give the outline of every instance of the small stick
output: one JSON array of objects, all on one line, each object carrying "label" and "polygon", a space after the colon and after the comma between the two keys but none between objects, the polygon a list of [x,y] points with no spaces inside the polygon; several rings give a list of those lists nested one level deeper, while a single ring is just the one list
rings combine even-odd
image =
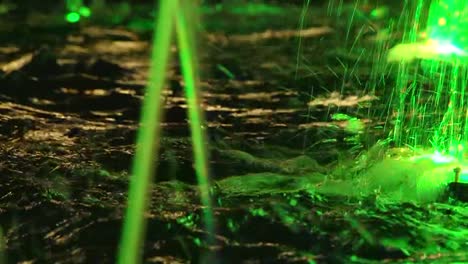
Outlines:
[{"label": "small stick", "polygon": [[460,175],[461,171],[461,168],[459,167],[455,167],[457,168],[453,168],[455,169],[453,170],[455,174],[455,181],[453,182],[457,183],[459,180]]}]

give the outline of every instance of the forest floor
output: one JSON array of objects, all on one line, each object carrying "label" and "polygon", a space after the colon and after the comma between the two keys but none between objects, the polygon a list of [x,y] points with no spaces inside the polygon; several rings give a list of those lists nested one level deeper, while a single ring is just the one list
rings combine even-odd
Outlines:
[{"label": "forest floor", "polygon": [[[301,29],[299,25],[302,7],[273,5],[233,6],[218,6],[203,7],[205,31],[200,38],[201,81],[210,143],[211,174],[214,183],[212,191],[217,228],[216,245],[206,245],[195,174],[192,165],[192,153],[180,67],[177,60],[172,60],[166,93],[165,120],[156,181],[152,188],[144,255],[145,263],[181,263],[196,262],[209,253],[216,255],[225,263],[407,263],[412,262],[467,263],[468,211],[465,203],[454,200],[427,203],[384,199],[378,191],[349,195],[358,172],[359,159],[368,154],[366,150],[387,137],[390,131],[384,122],[386,115],[391,113],[387,100],[394,77],[390,70],[384,81],[376,77],[376,61],[382,61],[380,53],[395,43],[398,36],[383,36],[386,18],[369,20],[369,10],[364,7],[358,12],[345,8],[339,18],[327,15],[327,7],[310,6]],[[0,33],[0,263],[111,263],[115,261],[127,195],[129,174],[141,104],[149,66],[152,18],[149,6],[136,6],[130,16],[123,8],[114,10],[112,23],[104,11],[93,20],[74,25],[63,23],[63,17],[33,13],[3,17]],[[339,183],[346,191],[320,189],[327,180]]]}]

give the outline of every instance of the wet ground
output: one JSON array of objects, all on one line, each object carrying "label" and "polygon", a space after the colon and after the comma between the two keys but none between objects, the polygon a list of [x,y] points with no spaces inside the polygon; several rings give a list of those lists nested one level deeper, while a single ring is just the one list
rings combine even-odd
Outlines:
[{"label": "wet ground", "polygon": [[[358,157],[390,132],[391,126],[385,119],[391,112],[387,102],[393,80],[392,69],[385,67],[372,71],[383,58],[379,54],[398,39],[398,34],[382,36],[383,19],[370,21],[365,6],[359,14],[344,11],[339,18],[327,15],[327,7],[311,6],[302,28],[298,28],[301,6],[270,6],[245,12],[245,7],[204,8],[206,31],[200,36],[201,84],[208,127],[217,231],[216,246],[205,244],[200,204],[195,183],[180,64],[174,59],[170,69],[163,137],[156,182],[153,186],[144,254],[145,263],[179,263],[196,262],[209,253],[219,256],[223,263],[325,263],[422,262],[451,263],[468,261],[466,233],[468,212],[464,203],[454,200],[434,203],[402,202],[380,199],[378,192],[349,196],[319,189],[324,181],[345,181],[354,177]],[[0,246],[0,262],[13,263],[112,263],[115,259],[128,187],[129,168],[134,151],[135,134],[149,63],[151,15],[143,7],[112,22],[97,19],[77,25],[65,25],[60,18],[35,14],[23,17],[24,23],[5,22],[1,27],[0,66]],[[347,27],[350,17],[355,17],[352,28]]]}]

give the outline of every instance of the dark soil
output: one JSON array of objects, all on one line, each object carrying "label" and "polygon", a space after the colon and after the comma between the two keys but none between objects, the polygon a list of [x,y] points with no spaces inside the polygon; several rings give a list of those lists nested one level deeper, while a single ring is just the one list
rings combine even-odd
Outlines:
[{"label": "dark soil", "polygon": [[[465,203],[451,199],[436,203],[382,202],[376,194],[357,197],[315,191],[326,180],[347,180],[346,173],[336,174],[337,164],[353,164],[355,157],[389,134],[392,124],[385,123],[391,107],[388,101],[394,76],[390,67],[374,75],[373,65],[382,58],[375,50],[375,36],[389,18],[372,21],[368,19],[368,7],[362,6],[355,15],[350,4],[339,17],[327,16],[327,5],[310,6],[303,27],[310,30],[299,40],[298,26],[302,5],[268,5],[269,9],[247,14],[242,4],[238,6],[238,13],[233,4],[220,9],[210,5],[204,8],[204,33],[200,34],[201,79],[210,144],[212,190],[217,227],[215,246],[206,244],[201,216],[204,209],[200,204],[192,162],[192,154],[180,66],[176,59],[172,61],[166,93],[164,132],[157,173],[151,196],[146,242],[143,250],[145,263],[175,263],[204,262],[206,255],[214,255],[223,263],[423,263],[464,263],[468,260],[467,247],[468,213]],[[131,13],[114,6],[114,19],[104,17],[110,14],[102,10],[93,19],[74,25],[65,24],[60,12],[13,10],[0,20],[0,259],[0,263],[115,263],[127,195],[128,183],[141,102],[148,73],[152,19],[151,6],[133,4]],[[361,120],[358,127],[352,130],[349,119],[337,119],[335,113]],[[396,33],[380,45],[386,49],[399,39]],[[398,7],[390,7],[389,17],[398,13]],[[350,16],[354,14],[355,18],[349,28]]]}]

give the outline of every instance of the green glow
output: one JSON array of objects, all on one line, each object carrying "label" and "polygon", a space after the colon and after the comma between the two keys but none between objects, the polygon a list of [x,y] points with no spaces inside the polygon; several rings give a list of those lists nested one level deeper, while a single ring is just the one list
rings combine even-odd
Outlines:
[{"label": "green glow", "polygon": [[274,5],[271,5],[259,3],[250,3],[246,2],[248,3],[244,3],[240,6],[238,6],[228,7],[229,11],[235,14],[252,15],[278,15],[284,12],[284,10],[282,7],[278,7]]},{"label": "green glow", "polygon": [[188,228],[193,228],[195,225],[194,221],[193,216],[192,214],[189,215],[185,217],[182,217],[177,219],[177,223],[181,224]]},{"label": "green glow", "polygon": [[362,121],[357,118],[353,118],[349,120],[347,125],[345,128],[346,131],[353,133],[360,133],[365,127],[365,126]]},{"label": "green glow", "polygon": [[452,155],[453,154],[444,155],[437,151],[432,154],[429,154],[414,156],[409,159],[411,162],[418,163],[424,162],[429,160],[432,161],[432,165],[428,163],[428,169],[425,175],[430,178],[434,178],[430,181],[435,182],[439,182],[442,180],[443,183],[447,183],[455,181],[455,172],[452,171],[456,168],[461,168],[461,171],[459,175],[458,182],[468,183],[468,162],[463,160],[461,161]]},{"label": "green glow", "polygon": [[297,206],[298,202],[296,199],[290,199],[289,202],[290,205],[294,207],[295,206]]},{"label": "green glow", "polygon": [[468,19],[468,2],[465,0],[436,0],[432,2],[429,13],[427,31],[429,39],[436,40],[453,47],[458,50],[463,50],[468,47]]},{"label": "green glow", "polygon": [[370,16],[375,19],[380,19],[387,16],[389,12],[389,11],[388,7],[381,7],[374,9],[370,12]]},{"label": "green glow", "polygon": [[341,121],[345,121],[353,119],[354,118],[346,114],[340,113],[334,113],[336,114],[332,114],[331,118],[332,120]]},{"label": "green glow", "polygon": [[462,56],[466,56],[467,54],[465,51],[455,46],[451,43],[436,43],[438,44],[434,45],[434,51],[439,54],[445,55],[449,54],[453,54]]},{"label": "green glow", "polygon": [[433,156],[432,154],[432,159],[435,163],[442,164],[454,162],[456,160],[453,157],[449,156],[444,156],[438,152],[436,152]]},{"label": "green glow", "polygon": [[460,175],[459,181],[457,182],[464,183],[468,184],[468,168],[467,170],[463,170]]},{"label": "green glow", "polygon": [[148,206],[149,192],[151,177],[154,172],[155,157],[159,156],[159,144],[163,106],[163,98],[162,93],[166,79],[170,50],[170,45],[172,37],[171,23],[174,13],[178,6],[178,1],[160,1],[159,12],[154,27],[155,34],[153,43],[149,79],[141,112],[141,126],[138,132],[135,156],[133,160],[132,173],[129,189],[128,205],[125,217],[120,247],[118,257],[118,263],[122,264],[133,263],[141,263],[140,254],[143,245],[144,235],[146,228],[146,221],[144,216]]},{"label": "green glow", "polygon": [[228,69],[224,66],[220,64],[218,64],[216,65],[218,69],[222,72],[230,79],[235,79],[235,75]]},{"label": "green glow", "polygon": [[67,15],[66,16],[66,20],[70,23],[76,23],[80,21],[82,16],[83,17],[90,17],[91,15],[91,10],[87,7],[83,5],[83,1],[81,0],[66,0],[66,7],[68,11]]},{"label": "green glow", "polygon": [[81,16],[86,17],[90,17],[91,15],[91,11],[88,7],[84,6],[83,6],[79,8],[78,12]]},{"label": "green glow", "polygon": [[238,230],[238,226],[235,223],[233,219],[228,219],[227,222],[227,226],[230,230],[232,232],[236,232]]},{"label": "green glow", "polygon": [[77,23],[80,19],[80,14],[75,12],[71,12],[66,15],[66,20],[70,23]]},{"label": "green glow", "polygon": [[71,12],[76,12],[80,9],[79,8],[83,6],[83,1],[81,0],[65,0],[67,9]]},{"label": "green glow", "polygon": [[[450,156],[438,153],[422,152],[418,149],[416,152],[422,154],[407,158],[403,157],[390,161],[383,161],[378,169],[370,172],[373,184],[377,183],[377,186],[381,186],[385,188],[392,185],[393,183],[402,181],[407,182],[405,186],[402,185],[397,187],[392,195],[408,201],[435,201],[445,194],[448,184],[457,181],[457,175],[460,182],[460,176],[464,172],[465,164]],[[374,175],[379,171],[379,175]]]},{"label": "green glow", "polygon": [[[468,141],[467,110],[468,106],[466,102],[465,93],[468,77],[468,51],[468,1],[463,0],[436,0],[431,3],[427,23],[422,22],[422,11],[423,1],[419,0],[416,5],[412,21],[408,19],[407,23],[416,25],[403,37],[403,44],[397,46],[389,52],[389,61],[399,61],[396,89],[394,95],[397,100],[395,126],[393,137],[397,146],[432,147],[439,155],[434,155],[434,160],[443,163],[450,157],[462,162],[465,158],[465,152],[464,144]],[[417,27],[426,24],[425,29]],[[429,89],[434,95],[427,95]],[[417,40],[422,36],[426,37],[422,40]]]},{"label": "green glow", "polygon": [[268,213],[262,208],[259,208],[255,209],[250,209],[250,214],[251,212],[252,216],[259,216],[264,217],[268,215]]},{"label": "green glow", "polygon": [[[146,226],[144,215],[148,206],[149,189],[154,169],[155,159],[159,154],[159,144],[163,107],[163,88],[165,84],[173,30],[176,30],[186,96],[190,126],[192,134],[192,139],[195,167],[204,212],[203,219],[208,236],[208,243],[212,245],[215,231],[210,192],[210,184],[208,170],[208,158],[205,146],[207,142],[204,130],[204,119],[202,113],[198,84],[195,33],[197,19],[195,13],[197,9],[194,1],[184,0],[160,1],[158,17],[154,27],[155,37],[153,45],[150,72],[150,77],[145,98],[143,104],[141,116],[141,126],[138,133],[136,151],[133,162],[133,173],[130,183],[128,206],[126,213],[118,259],[118,263],[141,263],[139,253],[143,245],[143,236]],[[192,220],[193,216],[189,215],[185,218],[180,219],[179,223],[189,226],[194,224]]]},{"label": "green glow", "polygon": [[[197,62],[196,54],[195,29],[196,25],[192,22],[198,22],[196,11],[197,9],[192,0],[180,0],[181,4],[181,8],[176,13],[176,27],[178,43],[180,48],[179,54],[182,65],[182,72],[185,83],[185,91],[188,108],[188,112],[195,165],[195,169],[200,192],[202,205],[204,206],[204,217],[205,229],[210,235],[214,235],[214,217],[212,211],[212,203],[210,195],[210,186],[208,168],[208,160],[206,146],[208,142],[205,134],[204,127],[205,121],[202,113],[201,102],[201,97],[198,90]],[[209,236],[210,240],[214,236]]]}]

